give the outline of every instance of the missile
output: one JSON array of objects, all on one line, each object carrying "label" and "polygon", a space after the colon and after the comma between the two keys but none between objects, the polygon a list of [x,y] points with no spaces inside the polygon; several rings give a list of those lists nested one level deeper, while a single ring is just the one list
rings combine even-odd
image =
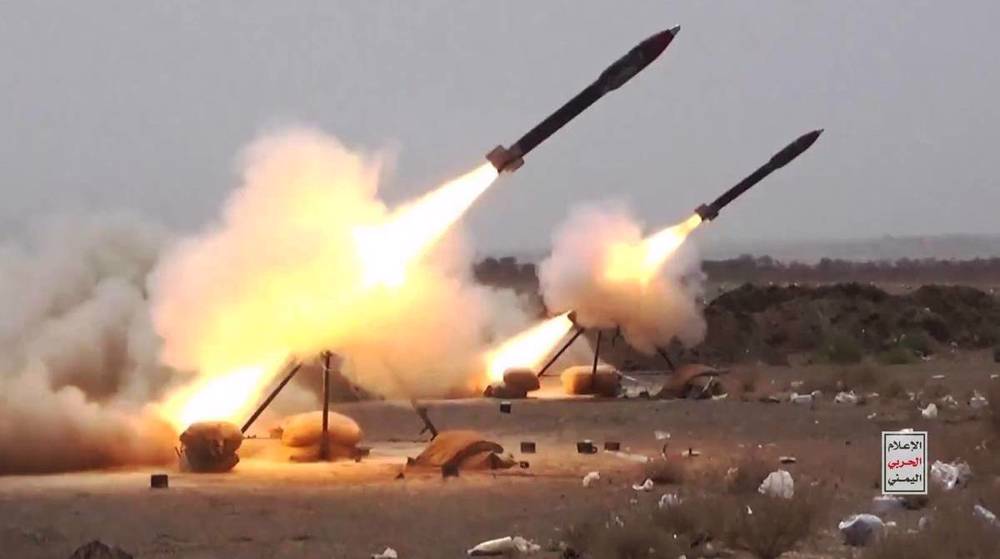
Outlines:
[{"label": "missile", "polygon": [[695,211],[703,221],[710,221],[715,218],[722,209],[738,197],[776,170],[783,167],[807,150],[818,138],[823,131],[821,128],[804,134],[786,146],[772,157],[769,161],[710,203],[700,205]]},{"label": "missile", "polygon": [[598,78],[574,97],[515,142],[508,147],[498,146],[485,156],[499,172],[513,172],[523,164],[523,157],[574,118],[606,94],[618,88],[631,79],[660,55],[669,45],[679,32],[680,26],[662,31],[644,40],[602,72]]}]

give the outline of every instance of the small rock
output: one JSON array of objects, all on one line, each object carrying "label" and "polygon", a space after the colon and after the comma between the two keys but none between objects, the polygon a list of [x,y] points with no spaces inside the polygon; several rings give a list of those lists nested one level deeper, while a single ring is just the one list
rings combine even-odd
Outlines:
[{"label": "small rock", "polygon": [[943,374],[936,374],[931,376],[931,379],[936,380],[941,380],[947,377]]},{"label": "small rock", "polygon": [[388,547],[382,552],[371,555],[371,559],[398,559],[398,554],[395,549]]},{"label": "small rock", "polygon": [[759,486],[758,491],[761,494],[772,497],[778,497],[786,499],[791,499],[794,495],[794,482],[789,472],[779,469],[769,474]]},{"label": "small rock", "polygon": [[588,487],[600,480],[600,473],[596,471],[593,471],[588,473],[583,477],[582,482],[583,487]]},{"label": "small rock", "polygon": [[866,416],[866,419],[870,420],[874,419],[877,415],[877,412],[872,412]]},{"label": "small rock", "polygon": [[664,431],[656,430],[654,432],[654,436],[657,441],[667,440],[671,438],[671,433]]},{"label": "small rock", "polygon": [[927,407],[921,410],[921,415],[926,419],[933,419],[937,418],[938,414],[938,407],[933,403],[929,403]]},{"label": "small rock", "polygon": [[796,458],[792,456],[781,456],[778,461],[782,464],[792,464],[797,462]]},{"label": "small rock", "polygon": [[952,395],[949,394],[939,399],[940,406],[950,409],[956,409],[959,407],[959,403],[957,401]]},{"label": "small rock", "polygon": [[863,547],[875,541],[883,536],[885,532],[885,525],[881,519],[877,516],[869,514],[857,514],[849,517],[838,524],[838,528],[843,536],[847,545],[857,547]]},{"label": "small rock", "polygon": [[918,522],[918,530],[922,531],[926,530],[929,526],[930,522],[929,518],[923,515]]}]

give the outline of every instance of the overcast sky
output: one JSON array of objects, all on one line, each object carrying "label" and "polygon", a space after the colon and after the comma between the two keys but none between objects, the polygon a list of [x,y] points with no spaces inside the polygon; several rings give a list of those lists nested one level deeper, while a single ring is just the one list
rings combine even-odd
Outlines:
[{"label": "overcast sky", "polygon": [[289,122],[315,125],[358,148],[390,150],[396,160],[383,188],[386,200],[398,202],[478,164],[493,145],[510,143],[596,77],[603,68],[649,34],[680,23],[683,31],[663,56],[631,82],[599,102],[530,155],[521,171],[501,178],[465,219],[479,249],[531,251],[547,247],[552,229],[576,202],[623,198],[649,226],[677,221],[755,168],[788,141],[815,127],[827,131],[811,150],[729,208],[707,233],[717,238],[794,239],[954,233],[999,233],[1000,65],[1000,1],[747,1],[475,1],[239,2],[25,1],[0,3],[0,230],[5,236],[29,220],[55,212],[131,208],[177,229],[193,229],[212,217],[237,179],[235,157],[257,133]]}]

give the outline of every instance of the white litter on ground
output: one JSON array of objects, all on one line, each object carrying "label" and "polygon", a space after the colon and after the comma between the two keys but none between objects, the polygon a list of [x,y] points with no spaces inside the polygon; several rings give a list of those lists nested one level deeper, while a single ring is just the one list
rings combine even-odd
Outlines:
[{"label": "white litter on ground", "polygon": [[600,473],[596,471],[593,471],[588,473],[583,477],[582,482],[583,487],[588,487],[596,482],[600,480]]},{"label": "white litter on ground", "polygon": [[791,499],[794,495],[794,482],[789,472],[779,469],[769,474],[760,485],[758,489],[758,493],[772,497],[778,497],[786,499]]}]

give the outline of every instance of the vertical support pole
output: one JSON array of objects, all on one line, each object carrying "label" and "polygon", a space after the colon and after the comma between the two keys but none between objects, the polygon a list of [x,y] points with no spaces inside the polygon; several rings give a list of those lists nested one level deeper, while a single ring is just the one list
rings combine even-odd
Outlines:
[{"label": "vertical support pole", "polygon": [[323,372],[324,376],[323,383],[323,405],[322,428],[322,434],[320,444],[320,460],[329,460],[329,446],[328,425],[329,403],[330,396],[329,392],[330,388],[330,364],[331,354],[328,350],[323,353]]},{"label": "vertical support pole", "polygon": [[592,368],[592,375],[596,377],[596,370],[598,362],[602,339],[602,331],[598,329],[598,332],[594,352],[594,356]]}]

